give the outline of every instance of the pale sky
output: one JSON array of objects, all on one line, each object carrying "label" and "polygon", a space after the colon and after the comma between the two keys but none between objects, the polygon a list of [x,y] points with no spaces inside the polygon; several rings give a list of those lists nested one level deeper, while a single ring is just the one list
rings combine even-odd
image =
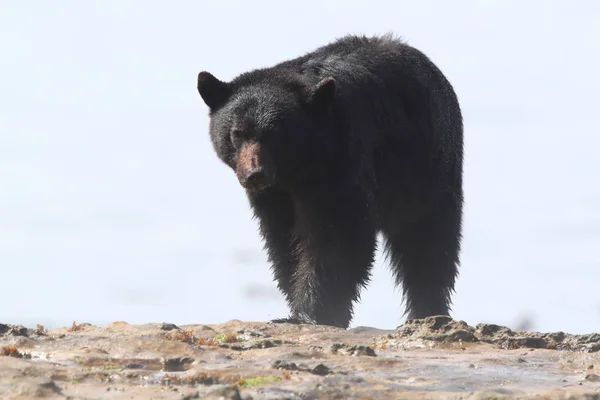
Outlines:
[{"label": "pale sky", "polygon": [[[482,322],[514,324],[523,316],[531,316],[540,330],[591,331],[600,325],[599,271],[600,205],[597,111],[600,105],[600,3],[593,1],[399,1],[207,2],[184,0],[169,3],[153,1],[43,1],[3,0],[0,16],[0,250],[0,321],[67,325],[73,320],[105,323],[112,320],[214,323],[232,319],[265,320],[286,314],[282,298],[275,291],[262,246],[243,193],[232,172],[217,159],[208,140],[207,111],[195,88],[197,72],[207,69],[224,81],[252,68],[267,66],[299,55],[347,33],[381,34],[392,31],[427,54],[442,69],[456,89],[464,112],[466,152],[465,169],[466,211],[461,273],[455,297],[454,316],[471,324]],[[354,324],[391,328],[401,323],[400,296],[393,291],[387,267],[380,258],[371,284],[357,309]],[[244,294],[253,287],[264,288],[273,297],[249,298]]]}]

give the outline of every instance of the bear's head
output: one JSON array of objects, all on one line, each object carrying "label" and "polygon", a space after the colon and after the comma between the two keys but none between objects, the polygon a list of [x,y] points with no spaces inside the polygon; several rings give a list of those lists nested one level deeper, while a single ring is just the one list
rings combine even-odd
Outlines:
[{"label": "bear's head", "polygon": [[332,126],[331,110],[336,90],[336,80],[331,77],[323,79],[314,86],[297,79],[274,79],[267,74],[261,75],[243,76],[231,82],[220,81],[208,72],[200,72],[198,76],[198,91],[210,111],[210,133],[214,148],[219,158],[234,170],[241,185],[248,190],[255,191],[274,185],[289,185],[317,172],[319,163],[327,158],[327,132]]}]

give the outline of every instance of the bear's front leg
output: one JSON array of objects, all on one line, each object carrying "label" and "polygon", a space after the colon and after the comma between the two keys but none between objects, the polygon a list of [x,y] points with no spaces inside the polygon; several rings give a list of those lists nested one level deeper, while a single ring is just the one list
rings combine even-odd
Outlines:
[{"label": "bear's front leg", "polygon": [[294,220],[294,205],[289,194],[277,188],[272,187],[256,192],[249,191],[247,195],[255,216],[258,220],[260,231],[264,244],[278,288],[284,295],[289,306],[292,300],[292,276],[297,266],[298,260],[295,254],[296,242],[293,234]]},{"label": "bear's front leg", "polygon": [[376,223],[373,196],[356,184],[342,185],[338,184],[309,189],[293,195],[296,213],[295,224],[295,232],[298,242],[299,265],[292,278],[293,294],[291,305],[292,317],[303,322],[348,328],[353,314],[353,302],[359,300],[361,288],[368,283],[376,246]]}]

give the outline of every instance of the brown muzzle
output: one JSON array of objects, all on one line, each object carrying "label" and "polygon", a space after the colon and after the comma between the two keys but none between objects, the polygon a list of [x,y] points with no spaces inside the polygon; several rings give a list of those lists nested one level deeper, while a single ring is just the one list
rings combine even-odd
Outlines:
[{"label": "brown muzzle", "polygon": [[260,143],[250,142],[243,145],[240,151],[236,167],[236,174],[240,183],[244,188],[251,189],[258,189],[266,187],[270,182],[268,171],[262,160]]}]

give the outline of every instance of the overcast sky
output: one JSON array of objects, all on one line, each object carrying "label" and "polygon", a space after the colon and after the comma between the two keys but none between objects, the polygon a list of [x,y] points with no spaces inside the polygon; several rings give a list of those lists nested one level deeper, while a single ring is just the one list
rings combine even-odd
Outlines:
[{"label": "overcast sky", "polygon": [[[600,207],[598,145],[600,3],[593,1],[367,1],[250,1],[43,1],[3,0],[0,15],[0,218],[0,322],[67,324],[74,319],[100,323],[120,319],[131,322],[168,321],[178,323],[222,322],[229,319],[264,320],[286,314],[285,304],[276,291],[243,193],[232,172],[216,158],[207,136],[207,111],[195,88],[197,72],[206,69],[225,81],[246,70],[269,65],[299,55],[347,33],[381,34],[392,31],[429,55],[453,83],[464,111],[466,151],[465,170],[466,207],[463,263],[455,297],[455,316],[474,324],[482,321],[511,324],[530,314],[539,330],[596,331],[600,323],[599,267]],[[357,309],[354,324],[393,328],[402,321],[399,292],[394,293],[386,265],[379,259],[373,282]]]}]

